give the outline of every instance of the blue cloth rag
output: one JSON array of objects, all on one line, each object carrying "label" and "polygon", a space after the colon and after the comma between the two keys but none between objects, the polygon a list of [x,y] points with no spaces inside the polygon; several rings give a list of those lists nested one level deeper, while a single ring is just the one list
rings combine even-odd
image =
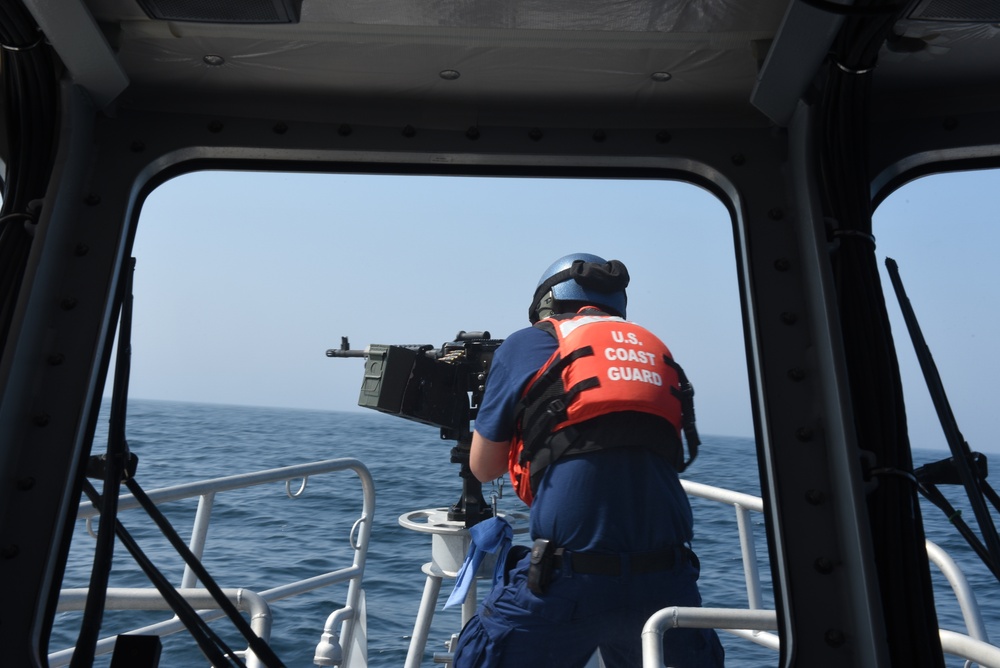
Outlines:
[{"label": "blue cloth rag", "polygon": [[444,606],[445,609],[464,601],[470,588],[475,580],[475,576],[487,554],[497,554],[497,559],[493,579],[493,584],[502,579],[505,559],[512,543],[513,529],[506,519],[499,517],[493,517],[468,528],[471,542],[465,559],[457,576],[456,584]]}]

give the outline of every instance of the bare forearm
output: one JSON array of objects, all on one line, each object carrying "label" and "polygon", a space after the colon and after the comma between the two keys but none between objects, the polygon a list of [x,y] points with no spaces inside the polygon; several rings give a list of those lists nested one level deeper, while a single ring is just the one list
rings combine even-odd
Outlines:
[{"label": "bare forearm", "polygon": [[501,442],[489,440],[474,431],[470,451],[470,467],[474,475],[482,482],[487,482],[499,477],[507,471],[510,441]]}]

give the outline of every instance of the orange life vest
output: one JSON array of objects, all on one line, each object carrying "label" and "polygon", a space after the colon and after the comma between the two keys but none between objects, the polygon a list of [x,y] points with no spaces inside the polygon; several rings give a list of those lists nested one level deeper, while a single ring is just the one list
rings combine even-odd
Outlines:
[{"label": "orange life vest", "polygon": [[[517,409],[517,420],[509,457],[509,469],[513,486],[520,498],[530,505],[542,469],[568,452],[589,451],[627,445],[663,444],[672,462],[681,470],[684,466],[680,433],[684,427],[693,460],[698,442],[694,424],[692,391],[681,368],[674,363],[668,347],[649,331],[622,318],[609,315],[587,306],[576,314],[552,317],[535,324],[555,335],[558,348],[527,384]],[[637,423],[650,426],[646,433],[616,425],[584,446],[579,445],[595,420],[622,413],[637,417]],[[589,421],[587,427],[576,430],[575,426]]]}]

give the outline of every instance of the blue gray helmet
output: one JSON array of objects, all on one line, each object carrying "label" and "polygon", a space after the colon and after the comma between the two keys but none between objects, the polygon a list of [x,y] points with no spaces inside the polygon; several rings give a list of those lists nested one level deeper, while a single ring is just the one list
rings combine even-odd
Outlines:
[{"label": "blue gray helmet", "polygon": [[627,300],[625,289],[629,282],[628,272],[624,264],[617,260],[607,261],[598,256],[585,253],[573,253],[556,260],[542,275],[538,283],[529,311],[529,320],[534,323],[555,313],[554,302],[574,302],[601,307],[614,315],[625,317]]}]

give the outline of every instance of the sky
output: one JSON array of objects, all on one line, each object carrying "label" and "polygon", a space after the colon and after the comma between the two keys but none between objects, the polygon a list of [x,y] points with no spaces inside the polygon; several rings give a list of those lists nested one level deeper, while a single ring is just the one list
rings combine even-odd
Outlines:
[{"label": "sky", "polygon": [[[624,261],[631,275],[628,316],[663,338],[694,384],[699,431],[707,435],[749,436],[753,433],[731,223],[724,205],[704,189],[678,182],[202,172],[174,178],[153,192],[144,205],[133,253],[136,263],[130,395],[137,398],[346,411],[357,410],[363,360],[327,358],[324,352],[348,336],[353,349],[372,343],[426,343],[439,346],[461,330],[487,330],[498,339],[527,324],[527,307],[542,271],[566,253],[587,252]],[[1000,171],[929,177],[904,187],[882,204],[874,220],[880,264],[887,254],[897,260],[909,296],[940,371],[959,425],[973,450],[1000,452],[992,427],[1000,366],[993,342],[1000,340],[999,268],[994,260],[1000,240],[998,221],[990,197],[1000,189]],[[890,289],[887,298],[903,374],[913,447],[947,448]]]}]

